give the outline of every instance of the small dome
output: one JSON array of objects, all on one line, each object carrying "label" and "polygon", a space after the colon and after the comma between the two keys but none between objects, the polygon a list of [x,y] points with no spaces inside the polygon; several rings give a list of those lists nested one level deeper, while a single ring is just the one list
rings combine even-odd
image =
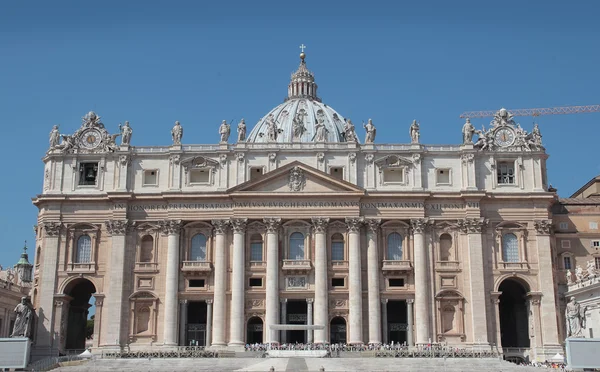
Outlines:
[{"label": "small dome", "polygon": [[[346,142],[344,132],[345,119],[332,108],[321,102],[317,95],[317,85],[314,80],[314,74],[308,70],[306,66],[304,53],[302,53],[300,66],[297,71],[292,74],[290,83],[288,87],[288,96],[284,102],[273,109],[257,122],[247,138],[247,142],[272,142],[282,143],[299,142],[315,142],[316,128],[317,123],[323,123],[325,130],[325,142]],[[269,135],[269,128],[274,121],[277,131],[276,135]]]}]

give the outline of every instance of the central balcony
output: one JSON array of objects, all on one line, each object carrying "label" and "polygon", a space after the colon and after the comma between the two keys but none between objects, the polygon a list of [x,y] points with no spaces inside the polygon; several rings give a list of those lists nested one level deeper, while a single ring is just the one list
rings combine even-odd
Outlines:
[{"label": "central balcony", "polygon": [[287,259],[283,260],[282,271],[290,273],[309,273],[312,267],[310,260],[291,260]]},{"label": "central balcony", "polygon": [[184,274],[193,275],[206,275],[212,271],[212,266],[210,262],[204,261],[183,261],[181,270]]},{"label": "central balcony", "polygon": [[499,262],[498,264],[500,272],[501,271],[507,271],[514,272],[512,271],[521,272],[527,271],[529,270],[529,266],[527,262]]},{"label": "central balcony", "polygon": [[411,261],[405,260],[384,260],[383,263],[382,270],[384,274],[388,274],[408,272],[413,270]]}]

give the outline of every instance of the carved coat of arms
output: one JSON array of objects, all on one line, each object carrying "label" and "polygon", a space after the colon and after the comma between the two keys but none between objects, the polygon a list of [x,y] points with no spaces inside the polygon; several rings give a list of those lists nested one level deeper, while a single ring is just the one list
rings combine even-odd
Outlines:
[{"label": "carved coat of arms", "polygon": [[296,166],[290,170],[289,183],[289,187],[291,191],[300,191],[305,187],[306,183],[306,178],[303,171],[300,167]]}]

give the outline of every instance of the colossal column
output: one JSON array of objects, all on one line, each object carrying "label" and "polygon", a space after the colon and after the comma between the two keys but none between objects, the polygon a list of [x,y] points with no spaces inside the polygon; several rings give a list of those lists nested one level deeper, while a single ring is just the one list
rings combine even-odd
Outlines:
[{"label": "colossal column", "polygon": [[327,255],[326,232],[327,226],[329,222],[329,218],[321,218],[313,217],[312,220],[315,237],[315,257],[314,261],[315,269],[315,287],[314,310],[314,321],[316,325],[324,325],[325,329],[319,329],[314,331],[314,342],[318,344],[328,342],[327,328],[328,320],[328,291],[327,268]]},{"label": "colossal column", "polygon": [[215,271],[214,278],[213,331],[212,347],[221,347],[226,345],[225,341],[226,309],[226,294],[227,266],[226,253],[227,249],[226,242],[226,232],[229,221],[222,219],[218,220],[211,220],[214,227],[215,237],[214,265]]},{"label": "colossal column", "polygon": [[264,328],[265,339],[267,343],[275,342],[276,344],[279,340],[279,332],[270,329],[270,325],[277,324],[279,317],[279,251],[278,233],[281,223],[281,218],[270,217],[263,220],[266,225],[267,233],[267,253],[266,282],[266,296],[265,321]]},{"label": "colossal column", "polygon": [[467,234],[468,238],[469,266],[470,282],[470,295],[472,326],[472,342],[479,344],[488,344],[488,332],[487,327],[488,321],[486,309],[487,305],[484,272],[486,268],[483,255],[482,232],[488,222],[484,217],[479,218],[466,218],[459,221],[459,225],[463,233]]},{"label": "colossal column", "polygon": [[427,254],[424,233],[428,220],[424,219],[411,219],[411,225],[414,237],[414,264],[415,298],[416,328],[416,344],[425,344],[429,342],[430,336],[429,311],[428,295]]},{"label": "colossal column", "polygon": [[[178,300],[179,278],[179,245],[181,226],[181,221],[171,220],[165,220],[160,223],[163,234],[168,236],[167,260],[166,265],[166,278],[164,306],[164,345],[177,346],[178,329],[177,325],[178,315]],[[112,317],[106,317],[112,321]]]},{"label": "colossal column", "polygon": [[[112,237],[111,242],[110,269],[108,277],[108,294],[105,299],[107,304],[106,309],[107,319],[110,319],[105,328],[105,334],[104,338],[107,345],[124,346],[124,338],[127,332],[123,330],[123,313],[125,280],[126,240],[126,233],[128,224],[128,220],[111,220],[105,222],[106,229]],[[176,315],[177,309],[174,310]]]},{"label": "colossal column", "polygon": [[367,248],[368,296],[369,344],[380,344],[382,340],[381,335],[381,321],[380,302],[379,271],[378,236],[378,230],[381,220],[379,219],[367,219],[365,221],[368,227],[368,231],[367,238],[368,244]]},{"label": "colossal column", "polygon": [[362,293],[360,239],[360,227],[363,222],[363,218],[346,218],[346,223],[348,231],[349,249],[349,322],[350,337],[349,344],[363,344],[362,331],[363,331],[362,322]]},{"label": "colossal column", "polygon": [[233,266],[231,292],[230,338],[228,346],[244,346],[244,311],[245,273],[245,259],[244,238],[247,222],[246,218],[231,219],[233,231]]}]

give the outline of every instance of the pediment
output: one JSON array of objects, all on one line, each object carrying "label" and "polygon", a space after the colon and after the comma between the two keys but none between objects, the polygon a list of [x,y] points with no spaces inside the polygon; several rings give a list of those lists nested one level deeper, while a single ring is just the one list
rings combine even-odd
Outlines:
[{"label": "pediment", "polygon": [[265,174],[260,179],[248,181],[232,188],[227,192],[232,193],[245,193],[249,192],[266,193],[355,193],[364,194],[364,189],[348,182],[336,179],[321,171],[300,162],[295,161],[280,168]]},{"label": "pediment", "polygon": [[375,163],[378,167],[383,168],[406,167],[410,167],[415,164],[410,160],[402,157],[398,155],[388,155],[375,160]]}]

